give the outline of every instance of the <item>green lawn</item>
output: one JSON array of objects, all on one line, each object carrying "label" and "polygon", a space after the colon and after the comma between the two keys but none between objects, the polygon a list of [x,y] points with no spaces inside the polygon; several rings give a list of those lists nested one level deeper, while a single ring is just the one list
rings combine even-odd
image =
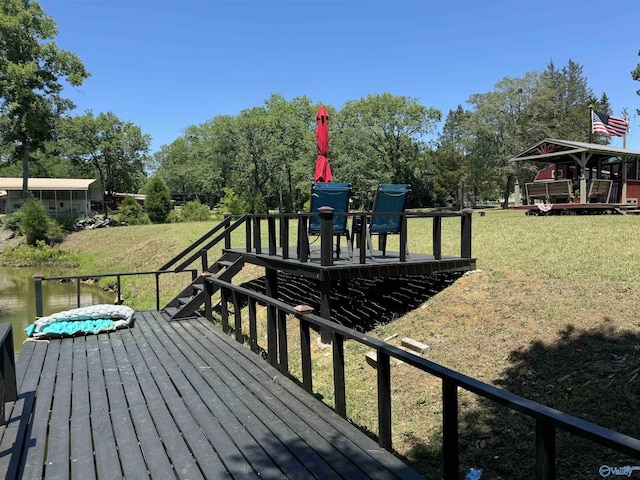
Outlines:
[{"label": "green lawn", "polygon": [[[473,256],[477,258],[478,271],[460,278],[455,284],[433,296],[419,308],[368,333],[383,338],[397,334],[390,342],[396,344],[405,335],[430,345],[425,357],[516,393],[639,438],[640,428],[636,413],[640,384],[640,247],[640,217],[610,215],[529,217],[518,211],[488,210],[485,216],[473,216]],[[461,468],[484,468],[483,478],[532,479],[535,456],[532,422],[461,391]],[[81,232],[70,235],[61,247],[81,256],[83,274],[156,269],[215,224],[207,222],[115,228]],[[392,366],[394,447],[429,478],[440,477],[441,408],[439,382],[404,365]],[[375,371],[366,364],[363,347],[346,343],[348,416],[364,428],[376,432]],[[636,461],[559,433],[558,438],[558,478],[597,478],[599,465],[635,465]],[[314,387],[331,403],[331,355],[319,347],[314,353]],[[409,224],[410,252],[430,252],[431,222],[422,218]],[[153,282],[138,281],[135,299],[124,285],[126,302],[135,308],[155,308]],[[443,253],[458,255],[460,220],[448,219],[443,222]],[[168,297],[188,281],[185,276],[162,280],[163,296]],[[260,269],[250,267],[236,283],[262,274]],[[244,232],[237,232],[236,241],[243,241]]]}]

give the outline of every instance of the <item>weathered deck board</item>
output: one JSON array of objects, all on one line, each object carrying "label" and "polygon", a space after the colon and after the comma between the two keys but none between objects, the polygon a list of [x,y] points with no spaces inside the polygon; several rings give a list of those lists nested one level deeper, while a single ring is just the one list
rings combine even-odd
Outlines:
[{"label": "weathered deck board", "polygon": [[9,424],[0,428],[0,474],[8,478],[137,478],[257,478],[421,478],[400,461],[327,407],[247,349],[236,343],[203,319],[189,319],[169,322],[160,312],[137,312],[132,328],[110,333],[45,342],[28,342],[23,348],[17,363],[19,400],[7,405]]}]

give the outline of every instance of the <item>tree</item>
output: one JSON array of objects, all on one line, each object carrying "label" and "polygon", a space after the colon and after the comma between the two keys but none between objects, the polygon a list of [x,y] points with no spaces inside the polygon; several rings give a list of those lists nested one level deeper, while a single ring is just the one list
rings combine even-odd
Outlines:
[{"label": "tree", "polygon": [[543,73],[528,72],[521,78],[503,78],[491,92],[472,95],[467,102],[473,107],[465,126],[469,134],[468,151],[472,185],[476,196],[483,198],[494,196],[501,185],[505,208],[515,180],[513,169],[507,162],[509,158],[546,137],[587,141],[590,129],[589,105],[606,110],[608,101],[605,94],[597,101],[582,74],[582,67],[570,60],[567,65],[558,71],[551,62]]},{"label": "tree", "polygon": [[[348,101],[336,116],[334,130],[333,165],[337,166],[336,170],[355,184],[368,185],[368,190],[377,183],[409,183],[417,178],[412,175],[413,167],[422,160],[421,155],[426,149],[423,138],[434,131],[436,124],[441,119],[441,112],[436,109],[423,106],[414,98],[383,93],[378,95],[370,95],[355,101]],[[360,195],[367,196],[368,192],[361,190]]]},{"label": "tree", "polygon": [[110,198],[114,192],[137,192],[146,178],[145,167],[148,162],[148,153],[150,142],[150,135],[142,134],[141,129],[132,123],[119,120],[113,112],[101,113],[96,117],[88,110],[84,115],[61,119],[59,141],[61,157],[68,158],[83,175],[89,176],[96,175]]},{"label": "tree", "polygon": [[456,110],[449,111],[443,129],[438,138],[438,147],[435,155],[436,175],[436,192],[440,203],[445,205],[450,202],[454,208],[462,208],[464,204],[466,187],[468,186],[470,169],[467,160],[468,133],[465,128],[465,123],[470,113],[465,111],[460,104]]},{"label": "tree", "polygon": [[[631,73],[633,80],[638,81],[640,81],[640,62],[636,67]],[[635,92],[639,95],[640,95],[640,89]],[[640,114],[640,109],[636,109],[637,113]],[[638,54],[640,57],[640,50]]]},{"label": "tree", "polygon": [[149,181],[144,190],[146,196],[145,203],[145,209],[150,219],[154,223],[164,223],[169,215],[171,208],[171,198],[169,189],[163,179],[157,176],[153,176]]},{"label": "tree", "polygon": [[58,48],[52,40],[58,32],[55,21],[46,14],[38,2],[31,0],[3,0],[0,4],[0,137],[3,143],[12,144],[14,148],[13,158],[22,157],[23,201],[27,198],[30,152],[39,148],[49,139],[56,119],[74,106],[71,101],[60,96],[63,87],[62,80],[73,86],[79,86],[89,75],[79,57],[72,53]]}]

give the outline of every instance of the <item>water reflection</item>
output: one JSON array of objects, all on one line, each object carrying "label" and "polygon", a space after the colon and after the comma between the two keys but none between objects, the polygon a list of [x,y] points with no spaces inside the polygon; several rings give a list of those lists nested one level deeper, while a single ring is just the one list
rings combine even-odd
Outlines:
[{"label": "water reflection", "polygon": [[[0,273],[0,323],[12,322],[13,328],[14,342],[16,353],[20,350],[25,337],[24,329],[36,319],[35,303],[35,290],[33,278],[34,273],[41,273],[46,276],[71,275],[75,273],[67,271],[26,268],[1,268]],[[43,314],[47,315],[77,307],[77,287],[75,282],[62,283],[58,281],[45,281],[43,285]],[[114,295],[97,287],[82,284],[80,295],[80,306],[86,306],[104,303],[113,304],[115,299]]]}]

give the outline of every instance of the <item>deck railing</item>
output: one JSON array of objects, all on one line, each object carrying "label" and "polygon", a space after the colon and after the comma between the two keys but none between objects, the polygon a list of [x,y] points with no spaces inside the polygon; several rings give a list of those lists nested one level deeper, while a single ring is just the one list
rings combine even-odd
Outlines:
[{"label": "deck railing", "polygon": [[[292,233],[294,233],[293,242],[296,246],[294,258],[304,263],[311,261],[308,227],[311,216],[320,216],[320,265],[329,266],[334,264],[333,243],[334,239],[333,226],[334,217],[342,216],[365,225],[375,216],[397,216],[400,222],[399,245],[399,260],[404,263],[408,257],[406,248],[408,237],[407,222],[414,219],[432,218],[432,254],[436,260],[442,259],[442,218],[460,218],[460,258],[472,258],[472,214],[470,210],[455,212],[403,213],[391,212],[364,212],[334,213],[332,209],[327,209],[320,213],[247,214],[234,219],[228,213],[223,221],[159,269],[163,270],[174,267],[177,272],[183,270],[200,258],[203,266],[203,270],[207,270],[210,250],[223,241],[225,249],[238,248],[246,252],[261,255],[277,256],[283,259],[289,259]],[[358,244],[362,246],[359,250],[359,255],[351,261],[363,264],[367,263],[366,240],[367,230],[362,228],[359,233]],[[245,232],[243,245],[232,245],[232,232],[243,227]],[[297,232],[292,232],[290,227],[292,220],[297,222]],[[266,223],[266,235],[262,234]]]},{"label": "deck railing", "polygon": [[81,307],[81,282],[91,279],[108,278],[115,277],[116,281],[116,293],[117,295],[116,304],[122,304],[122,277],[139,276],[155,276],[155,286],[156,310],[160,310],[160,276],[167,274],[174,274],[186,272],[191,274],[191,281],[196,280],[198,272],[197,269],[185,269],[181,270],[163,270],[139,272],[111,273],[103,274],[56,276],[47,277],[40,274],[34,274],[36,311],[36,317],[43,317],[43,293],[42,295],[43,282],[48,281],[76,281],[77,303],[77,307]]},{"label": "deck railing", "polygon": [[[310,328],[331,331],[335,411],[347,418],[346,403],[344,341],[352,340],[375,350],[377,359],[378,444],[384,448],[392,450],[391,357],[399,360],[412,367],[441,379],[442,385],[443,419],[443,473],[446,480],[459,478],[458,415],[458,388],[464,389],[535,420],[535,441],[536,479],[556,479],[556,457],[555,446],[556,430],[560,429],[625,454],[640,457],[640,440],[594,424],[500,389],[361,333],[314,315],[309,307],[293,307],[270,297],[220,280],[210,276],[207,281],[220,287],[222,329],[243,344],[246,337],[253,352],[266,351],[267,361],[285,375],[289,375],[289,354],[287,326],[291,318],[299,322],[302,385],[306,391],[313,394]],[[259,302],[267,307],[267,348],[258,345],[256,307]],[[248,299],[248,313],[249,333],[243,331],[241,297]],[[210,309],[204,314],[213,319],[213,313]]]}]

